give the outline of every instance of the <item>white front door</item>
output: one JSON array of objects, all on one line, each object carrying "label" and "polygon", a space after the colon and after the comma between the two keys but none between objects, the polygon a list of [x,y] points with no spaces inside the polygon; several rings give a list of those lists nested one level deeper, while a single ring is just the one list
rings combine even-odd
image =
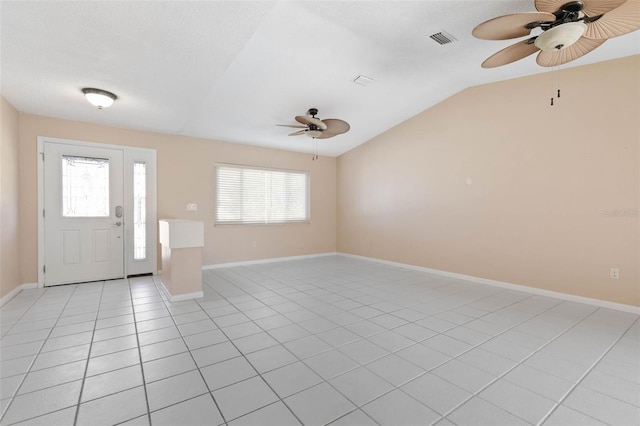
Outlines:
[{"label": "white front door", "polygon": [[124,157],[123,150],[58,143],[46,142],[44,146],[44,286],[120,278],[124,277],[124,226],[125,222],[123,168]]}]

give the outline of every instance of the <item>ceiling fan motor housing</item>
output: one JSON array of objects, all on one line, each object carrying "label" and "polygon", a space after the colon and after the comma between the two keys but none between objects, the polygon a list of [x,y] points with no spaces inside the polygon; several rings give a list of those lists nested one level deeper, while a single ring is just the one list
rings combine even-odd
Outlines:
[{"label": "ceiling fan motor housing", "polygon": [[581,1],[573,1],[563,5],[560,9],[562,11],[576,13],[580,12],[584,7],[584,3]]}]

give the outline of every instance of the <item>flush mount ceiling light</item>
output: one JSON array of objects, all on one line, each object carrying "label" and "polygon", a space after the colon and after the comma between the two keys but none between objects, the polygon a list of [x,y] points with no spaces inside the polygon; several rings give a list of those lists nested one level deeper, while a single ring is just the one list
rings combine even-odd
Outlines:
[{"label": "flush mount ceiling light", "polygon": [[83,88],[82,91],[88,101],[93,105],[100,109],[106,108],[112,105],[117,98],[117,96],[110,92],[99,89],[93,88]]}]

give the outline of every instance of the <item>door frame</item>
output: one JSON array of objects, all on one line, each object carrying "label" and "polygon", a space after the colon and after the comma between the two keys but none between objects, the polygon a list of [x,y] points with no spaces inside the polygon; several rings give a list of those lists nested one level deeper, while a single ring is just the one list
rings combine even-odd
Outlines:
[{"label": "door frame", "polygon": [[[155,149],[133,147],[129,146],[88,142],[84,141],[38,136],[37,141],[37,177],[38,181],[37,190],[38,240],[38,287],[43,288],[45,284],[45,275],[44,271],[45,259],[45,225],[43,211],[45,207],[44,186],[44,144],[48,142],[69,145],[122,150],[124,161],[124,194],[123,207],[125,211],[124,236],[124,277],[142,273],[141,269],[154,275],[158,274],[157,261],[158,244],[157,227],[157,153]],[[133,162],[143,161],[147,166],[147,223],[146,227],[147,249],[147,259],[139,261],[133,259],[133,225],[131,219],[133,212]]]}]

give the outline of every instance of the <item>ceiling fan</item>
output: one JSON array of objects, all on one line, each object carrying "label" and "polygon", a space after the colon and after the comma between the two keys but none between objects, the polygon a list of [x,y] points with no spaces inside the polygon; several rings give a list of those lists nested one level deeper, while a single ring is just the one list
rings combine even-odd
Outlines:
[{"label": "ceiling fan", "polygon": [[350,130],[350,125],[345,121],[338,119],[326,119],[322,120],[316,117],[318,110],[315,108],[310,108],[305,115],[296,116],[295,120],[302,125],[292,125],[276,124],[280,126],[301,129],[288,135],[291,136],[305,135],[315,139],[324,139],[336,136],[345,133]]},{"label": "ceiling fan", "polygon": [[549,67],[561,65],[577,59],[603,44],[607,39],[630,33],[640,28],[640,0],[587,0],[579,1],[555,0],[535,0],[535,7],[538,12],[522,13],[500,16],[480,24],[471,32],[475,37],[488,40],[504,40],[529,36],[533,29],[539,28],[543,32],[538,35],[516,43],[492,55],[482,63],[482,68],[492,68],[508,64],[538,52],[536,61],[540,66]]}]

